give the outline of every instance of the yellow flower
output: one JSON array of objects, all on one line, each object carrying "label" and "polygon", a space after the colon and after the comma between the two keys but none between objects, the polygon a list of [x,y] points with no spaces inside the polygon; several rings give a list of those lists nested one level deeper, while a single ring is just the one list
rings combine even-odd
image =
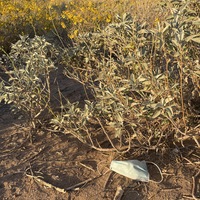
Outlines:
[{"label": "yellow flower", "polygon": [[78,29],[76,29],[76,31],[75,29],[73,33],[68,35],[72,40],[74,38],[77,37],[78,33]]},{"label": "yellow flower", "polygon": [[63,22],[61,22],[61,26],[64,30],[66,28],[66,24]]},{"label": "yellow flower", "polygon": [[160,22],[159,18],[157,18],[154,20],[154,24],[156,24]]},{"label": "yellow flower", "polygon": [[111,22],[111,17],[112,19],[111,15],[108,15],[106,19],[106,22],[109,23]]}]

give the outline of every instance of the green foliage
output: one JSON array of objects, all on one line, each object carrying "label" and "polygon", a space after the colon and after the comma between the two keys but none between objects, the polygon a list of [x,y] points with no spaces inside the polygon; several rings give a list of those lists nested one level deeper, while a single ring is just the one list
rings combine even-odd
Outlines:
[{"label": "green foliage", "polygon": [[[73,47],[66,50],[63,61],[66,65],[65,72],[68,76],[73,78],[84,84],[88,88],[93,91],[94,100],[87,101],[87,105],[92,105],[92,109],[81,109],[77,107],[79,112],[78,116],[84,116],[84,129],[80,128],[76,129],[73,127],[82,127],[79,120],[75,120],[72,118],[67,118],[67,124],[64,116],[69,114],[69,109],[64,110],[59,125],[81,137],[93,145],[91,138],[96,137],[91,133],[88,135],[92,123],[100,125],[102,132],[109,131],[109,138],[120,138],[120,144],[126,146],[131,140],[135,145],[139,144],[146,147],[151,147],[155,148],[171,134],[176,133],[175,136],[182,134],[186,134],[190,117],[194,116],[190,103],[199,93],[199,65],[194,63],[198,60],[199,37],[197,24],[199,20],[198,14],[195,11],[191,12],[192,5],[188,2],[177,5],[175,1],[172,12],[167,21],[162,22],[158,22],[155,28],[150,28],[144,23],[140,23],[132,18],[131,14],[125,14],[121,17],[117,16],[115,21],[99,32],[79,35]],[[121,142],[124,137],[124,143]],[[129,134],[130,138],[126,139]]]},{"label": "green foliage", "polygon": [[36,121],[44,110],[49,107],[50,95],[50,71],[56,68],[49,55],[54,51],[53,47],[50,43],[46,42],[44,38],[37,36],[32,39],[22,35],[19,41],[12,45],[11,51],[7,58],[6,67],[3,63],[0,68],[4,69],[9,78],[9,81],[3,80],[1,83],[0,91],[1,95],[0,97],[0,101],[4,101],[5,103],[12,104],[18,109],[22,110],[28,116],[28,120],[32,122],[34,127]]}]

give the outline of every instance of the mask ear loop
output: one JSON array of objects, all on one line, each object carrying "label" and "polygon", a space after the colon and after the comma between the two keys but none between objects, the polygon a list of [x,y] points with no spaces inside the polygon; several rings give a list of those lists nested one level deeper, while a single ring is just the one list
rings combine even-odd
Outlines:
[{"label": "mask ear loop", "polygon": [[160,174],[161,178],[161,180],[160,181],[148,180],[155,183],[161,183],[163,180],[163,175],[159,166],[155,163],[150,161],[146,161],[147,165],[149,162],[149,164],[153,164],[155,167],[156,165],[156,167],[158,170]]}]

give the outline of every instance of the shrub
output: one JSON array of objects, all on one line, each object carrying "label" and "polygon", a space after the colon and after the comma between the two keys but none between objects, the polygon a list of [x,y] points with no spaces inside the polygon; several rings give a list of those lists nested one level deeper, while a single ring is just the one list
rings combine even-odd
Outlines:
[{"label": "shrub", "polygon": [[23,111],[25,115],[28,122],[31,122],[32,128],[35,128],[37,123],[41,120],[40,115],[46,110],[50,110],[50,73],[55,67],[50,55],[54,52],[52,55],[56,53],[53,47],[50,43],[46,42],[43,37],[35,36],[32,40],[26,36],[21,36],[21,39],[12,45],[11,51],[7,57],[7,61],[1,64],[0,66],[5,72],[8,75],[9,79],[8,81],[4,80],[1,81],[0,94],[1,92],[0,101],[3,101],[8,104],[13,105],[15,109]]},{"label": "shrub", "polygon": [[[66,50],[66,53],[63,61],[66,65],[65,72],[67,76],[72,77],[82,83],[88,88],[93,91],[94,99],[86,102],[84,108],[79,108],[78,103],[72,104],[68,103],[62,113],[58,115],[52,122],[57,130],[61,127],[67,132],[71,132],[83,142],[89,143],[93,148],[100,148],[99,143],[95,142],[98,137],[94,128],[99,127],[99,134],[104,134],[115,150],[119,151],[120,147],[125,147],[129,149],[131,144],[137,147],[156,149],[170,137],[174,137],[180,139],[197,135],[194,131],[198,127],[194,119],[198,118],[195,116],[190,102],[194,99],[199,102],[198,96],[199,94],[199,66],[197,62],[198,58],[199,38],[197,25],[199,20],[198,14],[195,10],[191,11],[193,4],[188,2],[180,4],[173,2],[172,14],[168,19],[162,23],[158,22],[155,28],[148,27],[145,23],[141,23],[134,20],[130,14],[124,14],[123,17],[118,16],[115,23],[112,23],[105,28],[98,32],[79,35],[73,47]],[[191,117],[194,121],[191,127]],[[116,143],[116,138],[119,138],[118,143]],[[188,98],[188,91],[191,95]]]},{"label": "shrub", "polygon": [[[61,64],[65,66],[64,73],[67,77],[74,79],[83,84],[85,92],[89,91],[93,94],[93,98],[88,98],[83,105],[79,102],[71,102],[67,100],[65,105],[61,99],[61,112],[53,113],[54,117],[51,121],[54,130],[72,134],[82,142],[88,144],[95,149],[108,151],[127,152],[133,147],[147,149],[158,149],[166,144],[170,137],[173,142],[193,138],[199,147],[196,137],[199,130],[200,74],[199,60],[200,36],[198,31],[199,21],[199,10],[197,6],[197,0],[185,1],[181,2],[177,0],[164,2],[159,9],[163,9],[168,17],[165,21],[155,18],[150,23],[137,18],[131,11],[132,7],[128,3],[132,2],[134,9],[138,1],[125,1],[123,9],[130,6],[130,13],[122,14],[122,10],[118,9],[119,13],[114,19],[114,11],[103,9],[107,2],[84,1],[77,1],[69,2],[62,11],[62,27],[66,26],[65,22],[73,24],[72,28],[73,46],[63,49],[61,55]],[[24,111],[33,127],[39,122],[42,114],[45,110],[51,113],[50,100],[50,85],[49,81],[50,71],[56,68],[51,57],[57,55],[57,50],[43,38],[38,36],[32,39],[22,36],[20,40],[12,46],[8,61],[1,65],[9,76],[9,81],[1,81],[1,99],[7,103],[12,103],[15,107]],[[106,148],[102,146],[106,140],[113,148]],[[110,8],[120,5],[113,0]],[[90,12],[85,12],[88,5]],[[106,20],[111,13],[111,20]],[[58,92],[62,99],[62,93],[58,90]],[[79,34],[73,35],[76,30]]]},{"label": "shrub", "polygon": [[[153,24],[155,20],[161,20],[162,16],[161,15],[161,11],[159,6],[160,0],[156,0],[152,1],[148,0],[129,0],[123,1],[113,0],[109,1],[101,0],[102,1],[90,0],[83,1],[77,0],[73,0],[66,4],[65,9],[62,13],[62,18],[70,21],[72,25],[69,36],[73,38],[77,37],[78,33],[83,33],[89,31],[96,31],[112,22],[116,14],[122,15],[125,12],[129,12],[138,19],[142,20],[147,19],[150,24]],[[69,27],[62,21],[62,27],[64,28]]]}]

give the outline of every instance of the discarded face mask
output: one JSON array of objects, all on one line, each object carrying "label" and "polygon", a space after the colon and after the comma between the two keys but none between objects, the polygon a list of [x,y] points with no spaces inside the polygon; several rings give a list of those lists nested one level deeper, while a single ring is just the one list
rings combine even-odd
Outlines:
[{"label": "discarded face mask", "polygon": [[140,181],[145,182],[149,182],[149,174],[146,163],[145,161],[131,160],[123,161],[119,161],[113,160],[111,163],[110,168],[111,170],[129,178]]}]

